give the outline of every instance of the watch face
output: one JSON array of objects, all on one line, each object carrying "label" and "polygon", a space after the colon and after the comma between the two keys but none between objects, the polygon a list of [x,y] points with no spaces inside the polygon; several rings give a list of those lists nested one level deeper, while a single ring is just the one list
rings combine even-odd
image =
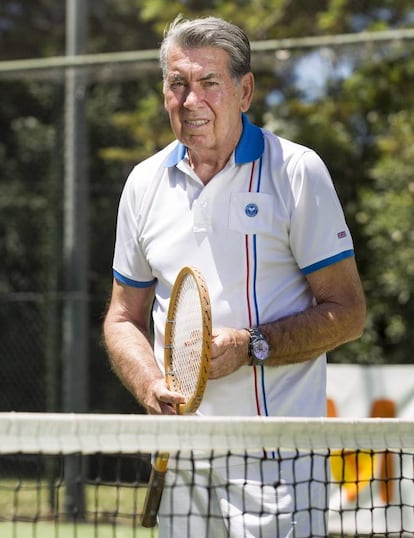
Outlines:
[{"label": "watch face", "polygon": [[269,346],[266,340],[262,339],[258,339],[260,340],[256,340],[253,344],[253,353],[256,359],[263,360],[267,359],[267,358],[269,354]]}]

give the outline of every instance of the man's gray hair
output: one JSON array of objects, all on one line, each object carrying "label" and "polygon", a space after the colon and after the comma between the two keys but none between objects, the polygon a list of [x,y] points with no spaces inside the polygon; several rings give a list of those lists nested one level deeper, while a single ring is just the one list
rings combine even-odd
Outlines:
[{"label": "man's gray hair", "polygon": [[251,71],[250,58],[251,55],[249,39],[243,30],[237,26],[219,18],[213,17],[208,17],[189,20],[183,19],[179,15],[164,32],[164,38],[160,48],[160,62],[164,81],[167,74],[167,60],[168,52],[171,46],[176,46],[188,49],[193,49],[207,47],[213,47],[221,49],[227,52],[229,56],[230,63],[229,67],[232,78],[239,82],[243,75]]}]

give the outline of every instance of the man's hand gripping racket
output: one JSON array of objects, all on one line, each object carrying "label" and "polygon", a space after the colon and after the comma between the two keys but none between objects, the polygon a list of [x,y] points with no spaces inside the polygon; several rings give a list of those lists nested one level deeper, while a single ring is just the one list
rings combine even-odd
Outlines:
[{"label": "man's hand gripping racket", "polygon": [[[174,284],[171,295],[165,330],[164,362],[166,381],[169,388],[184,395],[186,403],[177,405],[177,414],[190,414],[196,412],[202,400],[208,377],[211,352],[211,343],[212,333],[210,300],[206,283],[200,271],[193,267],[184,267],[179,273]],[[160,452],[155,458],[152,468],[141,520],[142,526],[147,527],[155,526],[159,509],[169,457],[168,452]]]}]

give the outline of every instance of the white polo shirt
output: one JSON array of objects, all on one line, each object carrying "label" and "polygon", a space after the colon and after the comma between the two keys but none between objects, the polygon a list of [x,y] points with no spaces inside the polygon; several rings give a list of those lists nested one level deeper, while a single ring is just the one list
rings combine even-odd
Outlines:
[{"label": "white polo shirt", "polygon": [[[337,195],[326,167],[314,151],[276,136],[270,132],[253,126],[243,114],[243,132],[237,147],[226,166],[205,186],[189,166],[185,147],[177,141],[135,167],[127,180],[120,201],[113,269],[115,278],[128,285],[142,287],[155,285],[156,298],[153,310],[156,358],[163,371],[163,336],[170,291],[176,276],[183,266],[192,265],[198,267],[206,278],[211,299],[213,327],[249,327],[272,321],[303,310],[312,305],[313,299],[305,275],[353,255],[353,244]],[[230,376],[209,382],[199,413],[210,415],[322,416],[326,411],[326,356],[294,365],[278,367],[242,367]]]}]

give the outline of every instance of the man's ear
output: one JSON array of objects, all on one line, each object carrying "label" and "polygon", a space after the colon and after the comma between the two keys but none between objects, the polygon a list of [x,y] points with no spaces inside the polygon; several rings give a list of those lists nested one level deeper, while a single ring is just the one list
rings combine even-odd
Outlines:
[{"label": "man's ear", "polygon": [[242,92],[241,93],[240,108],[241,112],[247,112],[250,107],[253,97],[255,84],[253,72],[249,72],[244,75],[243,76],[240,84]]}]

